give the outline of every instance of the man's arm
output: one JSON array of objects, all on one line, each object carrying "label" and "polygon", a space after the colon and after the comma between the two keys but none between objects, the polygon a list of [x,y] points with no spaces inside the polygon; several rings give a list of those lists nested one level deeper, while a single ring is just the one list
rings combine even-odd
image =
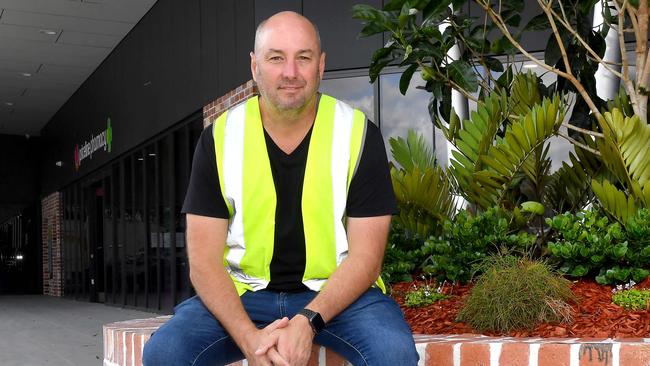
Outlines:
[{"label": "man's arm", "polygon": [[[325,286],[319,293],[306,307],[321,314],[325,322],[329,321],[360,297],[379,277],[390,225],[391,215],[373,217],[357,218],[347,218],[348,256],[331,275]],[[292,365],[305,365],[308,361],[313,339],[313,333],[306,317],[296,315],[289,323],[288,327],[275,331],[272,338],[267,340],[257,354],[262,354],[273,345],[277,344],[277,348],[281,355]]]},{"label": "man's arm", "polygon": [[223,256],[228,227],[228,220],[217,218],[187,214],[187,248],[190,267],[190,279],[202,301],[210,311],[219,321],[240,348],[251,364],[270,365],[283,365],[287,364],[274,348],[269,350],[265,355],[255,355],[255,351],[263,340],[274,330],[286,326],[288,322],[287,318],[280,319],[263,329],[258,330],[245,311],[233,283],[228,274],[223,264]]},{"label": "man's arm", "polygon": [[333,273],[322,290],[307,307],[320,313],[326,323],[346,308],[374,284],[379,277],[391,221],[391,216],[385,216],[358,218],[353,217],[347,219],[347,230],[349,246],[348,256]]}]

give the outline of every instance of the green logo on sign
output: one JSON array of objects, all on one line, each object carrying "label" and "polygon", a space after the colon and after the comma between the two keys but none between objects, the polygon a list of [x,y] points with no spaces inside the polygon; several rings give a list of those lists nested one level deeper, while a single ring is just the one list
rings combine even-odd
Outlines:
[{"label": "green logo on sign", "polygon": [[107,119],[106,138],[106,143],[107,149],[109,153],[112,151],[112,130],[111,121],[110,117],[108,118]]}]

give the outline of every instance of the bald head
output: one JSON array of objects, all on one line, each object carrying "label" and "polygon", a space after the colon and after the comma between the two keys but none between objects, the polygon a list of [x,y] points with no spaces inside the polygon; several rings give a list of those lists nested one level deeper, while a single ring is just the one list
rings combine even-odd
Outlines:
[{"label": "bald head", "polygon": [[298,13],[291,11],[284,11],[275,14],[267,19],[261,22],[256,29],[254,47],[254,52],[258,54],[262,51],[264,45],[269,31],[273,31],[281,28],[292,27],[296,31],[306,32],[305,35],[314,39],[316,44],[316,50],[319,54],[321,51],[321,42],[319,33],[317,28],[309,19]]}]

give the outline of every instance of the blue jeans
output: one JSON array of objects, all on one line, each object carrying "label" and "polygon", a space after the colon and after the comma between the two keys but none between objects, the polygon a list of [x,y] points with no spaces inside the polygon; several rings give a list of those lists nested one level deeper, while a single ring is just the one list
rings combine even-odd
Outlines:
[{"label": "blue jeans", "polygon": [[[314,339],[314,343],[324,346],[336,352],[355,365],[378,366],[382,365],[401,366],[417,365],[418,358],[412,334],[397,303],[373,287],[327,324],[325,328]],[[158,330],[144,346],[143,362],[144,366],[181,365],[224,365],[244,358],[243,354],[225,330],[197,296],[180,303],[174,310],[176,314]],[[247,292],[241,296],[242,303],[252,321],[259,327],[264,327],[272,322],[285,316],[291,318],[318,294],[312,291],[296,293],[287,293],[262,290],[255,292]]]}]

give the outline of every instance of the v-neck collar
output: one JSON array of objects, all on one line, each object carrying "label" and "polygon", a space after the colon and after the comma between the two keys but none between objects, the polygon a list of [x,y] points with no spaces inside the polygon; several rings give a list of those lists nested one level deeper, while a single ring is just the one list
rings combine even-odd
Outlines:
[{"label": "v-neck collar", "polygon": [[315,125],[318,118],[318,112],[322,94],[318,91],[316,102],[316,111],[313,122],[308,131],[296,148],[290,153],[287,153],[280,148],[269,134],[266,129],[262,122],[262,127],[266,141],[267,149],[271,148],[282,155],[281,156],[289,158],[299,154],[295,154],[301,150],[306,149],[309,145],[310,138]]}]

